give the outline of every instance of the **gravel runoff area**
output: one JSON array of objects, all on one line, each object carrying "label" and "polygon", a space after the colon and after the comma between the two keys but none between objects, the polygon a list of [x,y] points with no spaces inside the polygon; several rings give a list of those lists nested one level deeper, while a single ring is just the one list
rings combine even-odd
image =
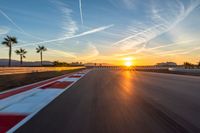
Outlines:
[{"label": "gravel runoff area", "polygon": [[20,74],[4,75],[0,75],[0,92],[10,89],[11,89],[22,86],[37,82],[51,78],[58,76],[62,76],[61,75],[70,73],[82,70],[83,69],[85,68],[83,68],[81,69],[69,70],[57,71],[41,72],[37,72],[24,74]]}]

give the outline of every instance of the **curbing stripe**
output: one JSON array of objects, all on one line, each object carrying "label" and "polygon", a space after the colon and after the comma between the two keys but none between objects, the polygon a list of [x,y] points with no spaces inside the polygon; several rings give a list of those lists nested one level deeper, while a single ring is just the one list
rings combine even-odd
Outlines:
[{"label": "curbing stripe", "polygon": [[[76,78],[78,80],[75,80],[69,85],[64,89],[65,90],[60,93],[61,94],[56,95],[56,96],[45,103],[39,108],[38,109],[38,110],[32,113],[26,117],[18,123],[13,127],[8,130],[7,133],[12,133],[17,130],[17,129],[23,125],[27,122],[33,117],[46,106],[51,102],[54,100],[60,95],[67,90],[79,80],[86,75],[89,71],[88,69],[87,71],[83,71],[85,72],[84,75],[83,75],[78,78]],[[60,80],[62,79],[59,79],[56,81]],[[74,76],[78,76],[76,75],[74,75]],[[83,73],[82,71],[81,74]],[[74,79],[74,78],[70,78],[73,79]],[[53,88],[48,88],[51,89]],[[73,77],[73,73],[72,75]],[[45,86],[44,84],[43,86]]]}]

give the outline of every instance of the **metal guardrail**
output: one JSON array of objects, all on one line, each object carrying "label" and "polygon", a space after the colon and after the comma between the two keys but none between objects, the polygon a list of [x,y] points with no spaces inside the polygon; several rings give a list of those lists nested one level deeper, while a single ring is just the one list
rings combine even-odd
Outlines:
[{"label": "metal guardrail", "polygon": [[200,73],[200,69],[192,69],[178,68],[170,68],[167,70],[175,72],[180,72],[193,73]]},{"label": "metal guardrail", "polygon": [[159,67],[155,66],[154,68],[154,66],[148,67],[150,66],[146,67],[142,67],[136,66],[137,67],[133,67],[132,69],[137,70],[150,70],[148,71],[155,70],[168,70],[169,67]]}]

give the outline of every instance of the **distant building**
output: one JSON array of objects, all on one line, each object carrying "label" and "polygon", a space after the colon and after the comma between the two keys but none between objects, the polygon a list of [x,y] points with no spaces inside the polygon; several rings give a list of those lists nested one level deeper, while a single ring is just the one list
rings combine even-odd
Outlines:
[{"label": "distant building", "polygon": [[156,66],[163,67],[176,67],[178,65],[174,62],[163,62],[161,63],[157,63]]}]

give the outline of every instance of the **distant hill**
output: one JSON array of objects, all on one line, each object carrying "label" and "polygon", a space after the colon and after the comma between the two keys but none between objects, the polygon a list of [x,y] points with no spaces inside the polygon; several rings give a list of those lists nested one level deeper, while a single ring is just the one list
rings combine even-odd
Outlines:
[{"label": "distant hill", "polygon": [[[23,62],[23,66],[40,66],[40,61],[29,62],[25,61]],[[8,66],[8,59],[0,59],[0,66]],[[20,66],[20,61],[14,60],[11,61],[12,66]],[[53,65],[53,62],[47,61],[43,61],[43,65],[48,65],[49,66]]]}]

